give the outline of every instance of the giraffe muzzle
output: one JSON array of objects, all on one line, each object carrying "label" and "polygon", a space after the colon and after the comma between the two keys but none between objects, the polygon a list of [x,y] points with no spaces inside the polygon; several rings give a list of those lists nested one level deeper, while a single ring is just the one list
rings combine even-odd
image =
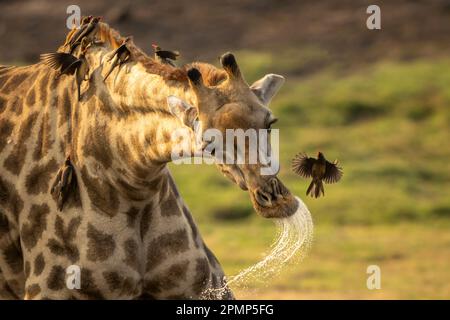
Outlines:
[{"label": "giraffe muzzle", "polygon": [[255,209],[261,216],[268,218],[282,218],[290,216],[296,211],[298,204],[290,192],[277,177],[273,177],[266,182],[263,186],[257,188],[252,192],[250,192],[252,201]]}]

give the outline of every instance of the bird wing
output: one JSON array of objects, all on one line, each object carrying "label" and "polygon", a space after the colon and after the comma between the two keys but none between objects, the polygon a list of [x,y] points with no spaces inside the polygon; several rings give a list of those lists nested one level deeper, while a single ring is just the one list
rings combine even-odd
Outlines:
[{"label": "bird wing", "polygon": [[80,59],[78,59],[74,61],[68,66],[64,69],[62,69],[61,73],[64,74],[74,74],[77,68],[79,68],[82,63],[82,60]]},{"label": "bird wing", "polygon": [[323,180],[327,183],[334,183],[339,181],[343,175],[342,168],[341,168],[337,166],[338,162],[336,161],[333,163],[326,161],[326,167],[325,174]]},{"label": "bird wing", "polygon": [[133,37],[129,36],[124,39],[123,38],[122,44],[113,51],[112,56],[119,54],[125,51],[129,51],[128,47],[127,49],[127,44],[131,39]]},{"label": "bird wing", "polygon": [[304,178],[308,178],[312,176],[312,168],[315,161],[315,159],[307,156],[305,153],[300,153],[296,155],[292,161],[292,170],[297,174],[303,177]]},{"label": "bird wing", "polygon": [[74,56],[73,55],[66,53],[59,52],[55,53],[51,53],[41,54],[40,57],[41,61],[45,64],[54,69],[57,69],[62,68],[59,70],[65,70],[77,60],[79,60]]},{"label": "bird wing", "polygon": [[119,56],[119,58],[122,54],[127,53],[125,54],[130,55],[131,52],[130,51],[128,48],[126,43],[122,44],[121,46],[116,49],[114,54]]},{"label": "bird wing", "polygon": [[155,54],[164,59],[167,59],[176,60],[179,55],[180,55],[178,51],[159,50],[158,50],[155,53]]}]

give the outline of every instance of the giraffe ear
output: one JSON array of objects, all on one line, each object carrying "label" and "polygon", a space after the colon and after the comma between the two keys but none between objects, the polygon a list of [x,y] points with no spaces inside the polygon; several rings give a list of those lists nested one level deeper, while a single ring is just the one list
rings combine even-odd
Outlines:
[{"label": "giraffe ear", "polygon": [[253,83],[250,87],[253,92],[259,99],[263,105],[268,106],[271,100],[282,86],[285,80],[283,76],[275,74],[267,74],[262,78]]},{"label": "giraffe ear", "polygon": [[177,97],[173,96],[169,96],[167,99],[168,106],[171,113],[178,118],[187,126],[194,129],[194,123],[198,116],[198,113],[196,108],[190,105]]}]

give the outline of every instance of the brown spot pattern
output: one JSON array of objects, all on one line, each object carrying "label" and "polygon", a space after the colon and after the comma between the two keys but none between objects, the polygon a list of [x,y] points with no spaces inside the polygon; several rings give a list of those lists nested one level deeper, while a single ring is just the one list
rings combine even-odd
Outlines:
[{"label": "brown spot pattern", "polygon": [[88,247],[87,256],[89,260],[94,261],[104,261],[114,254],[114,252],[116,245],[113,236],[105,233],[95,228],[92,224],[88,224],[87,236],[88,238]]},{"label": "brown spot pattern", "polygon": [[47,217],[49,213],[49,208],[47,204],[40,205],[32,205],[29,213],[27,218],[28,222],[24,223],[21,230],[21,236],[25,247],[29,250],[33,248],[41,237],[43,233],[47,226]]},{"label": "brown spot pattern", "polygon": [[8,109],[15,113],[16,115],[20,115],[22,113],[23,109],[23,100],[16,96],[15,96],[9,99],[9,105]]},{"label": "brown spot pattern", "polygon": [[2,118],[1,120],[0,118],[0,153],[6,147],[8,139],[10,136],[14,128],[13,123],[7,119],[6,118]]},{"label": "brown spot pattern", "polygon": [[55,220],[55,234],[58,239],[49,239],[48,243],[47,245],[52,253],[59,256],[64,256],[68,257],[71,262],[74,263],[79,259],[79,252],[78,248],[74,242],[75,240],[78,229],[81,223],[81,217],[72,218],[66,228],[63,219],[58,215]]},{"label": "brown spot pattern", "polygon": [[26,178],[25,183],[26,188],[28,193],[35,195],[41,193],[45,193],[49,190],[49,186],[51,178],[55,175],[58,168],[58,165],[55,159],[51,159],[47,164],[43,165],[37,165],[32,168]]},{"label": "brown spot pattern", "polygon": [[36,101],[36,92],[34,87],[32,87],[28,92],[25,98],[25,103],[30,107],[34,106]]},{"label": "brown spot pattern", "polygon": [[6,108],[7,101],[6,100],[3,96],[0,95],[0,114],[3,113],[3,112]]},{"label": "brown spot pattern", "polygon": [[36,298],[37,295],[41,293],[41,288],[39,284],[31,284],[33,285],[29,285],[26,289],[26,294],[28,298],[28,299],[32,299]]},{"label": "brown spot pattern", "polygon": [[182,214],[179,205],[178,207],[178,203],[174,197],[169,197],[160,204],[161,215],[164,216],[179,216]]},{"label": "brown spot pattern", "polygon": [[151,279],[145,281],[144,286],[144,291],[153,293],[159,293],[165,290],[170,290],[176,288],[180,281],[185,281],[189,264],[190,261],[186,260],[179,263],[175,264],[171,266],[165,271],[161,274],[156,275]]},{"label": "brown spot pattern", "polygon": [[0,209],[0,238],[1,240],[3,236],[5,236],[9,234],[9,223],[8,218]]},{"label": "brown spot pattern", "polygon": [[92,272],[91,270],[84,268],[81,271],[81,284],[80,293],[90,299],[94,299],[99,300],[104,299],[104,298],[97,286],[93,277]]},{"label": "brown spot pattern", "polygon": [[106,181],[101,181],[97,178],[90,177],[85,166],[81,171],[81,176],[87,192],[93,206],[97,208],[101,213],[105,214],[110,217],[112,217],[116,215],[118,211],[119,201],[116,190]]},{"label": "brown spot pattern", "polygon": [[140,270],[139,266],[138,253],[138,245],[136,241],[132,239],[129,239],[124,242],[125,259],[124,262],[129,266],[135,270],[138,271]]},{"label": "brown spot pattern", "polygon": [[66,88],[63,93],[62,97],[59,101],[58,106],[58,117],[59,115],[58,123],[58,127],[60,127],[69,121],[71,113],[71,107],[72,107],[68,89]]},{"label": "brown spot pattern", "polygon": [[48,112],[46,112],[43,116],[40,127],[37,137],[36,147],[33,153],[33,159],[38,160],[47,155],[48,152],[52,146],[54,141],[52,141],[51,136],[51,130],[52,130]]},{"label": "brown spot pattern", "polygon": [[113,291],[120,290],[124,294],[128,296],[133,296],[139,294],[138,289],[136,286],[136,282],[133,278],[129,277],[125,277],[116,272],[103,272],[103,276],[110,290]]},{"label": "brown spot pattern", "polygon": [[16,274],[21,273],[24,269],[22,253],[14,243],[10,243],[4,248],[2,248],[2,251],[4,260],[10,269],[12,273]]},{"label": "brown spot pattern", "polygon": [[184,252],[189,249],[187,232],[183,229],[171,233],[167,233],[158,237],[149,243],[147,255],[148,259],[146,269],[148,271],[156,267],[164,261],[170,255]]},{"label": "brown spot pattern", "polygon": [[0,205],[7,210],[13,214],[15,218],[18,218],[22,210],[24,205],[23,200],[19,197],[18,193],[12,184],[5,180],[0,176]]},{"label": "brown spot pattern", "polygon": [[208,284],[208,283],[210,276],[210,269],[207,258],[199,258],[196,262],[196,269],[195,271],[196,273],[193,284],[193,289],[196,294],[200,294]]},{"label": "brown spot pattern", "polygon": [[43,74],[42,78],[36,83],[38,83],[38,87],[37,89],[39,92],[39,99],[41,104],[45,106],[47,103],[47,87],[49,80],[49,72],[44,71]]},{"label": "brown spot pattern", "polygon": [[130,228],[135,228],[136,224],[136,221],[139,214],[139,209],[135,207],[131,206],[129,210],[126,211],[127,221],[127,226]]},{"label": "brown spot pattern", "polygon": [[30,137],[32,129],[38,115],[36,111],[35,113],[30,114],[28,118],[24,121],[20,127],[17,144],[15,145],[13,150],[10,154],[5,160],[4,164],[5,168],[9,170],[13,174],[19,175],[24,164],[27,151],[26,144],[26,140]]},{"label": "brown spot pattern", "polygon": [[60,290],[64,288],[65,286],[65,269],[61,266],[57,265],[52,267],[51,271],[47,280],[47,287],[52,290]]},{"label": "brown spot pattern", "polygon": [[34,269],[34,275],[37,276],[41,275],[45,267],[45,263],[46,264],[42,253],[41,253],[35,258],[34,262],[34,266],[33,271]]},{"label": "brown spot pattern", "polygon": [[102,165],[106,169],[110,168],[112,164],[112,160],[113,156],[110,147],[110,138],[109,140],[110,131],[109,127],[105,124],[101,126],[98,122],[95,126],[91,127],[86,137],[85,142],[83,149],[84,154],[86,157],[91,156]]},{"label": "brown spot pattern", "polygon": [[22,73],[15,74],[11,77],[9,79],[3,87],[2,90],[3,93],[7,94],[13,91],[28,77],[28,73],[24,72],[20,72]]},{"label": "brown spot pattern", "polygon": [[149,229],[151,223],[152,217],[152,212],[153,204],[152,202],[148,204],[142,209],[142,214],[140,226],[140,231],[141,239],[143,240],[147,233]]}]

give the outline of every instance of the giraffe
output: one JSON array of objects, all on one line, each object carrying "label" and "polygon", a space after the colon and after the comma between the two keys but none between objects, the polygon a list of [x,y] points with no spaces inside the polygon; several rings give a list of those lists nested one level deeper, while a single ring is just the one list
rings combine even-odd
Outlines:
[{"label": "giraffe", "polygon": [[[191,140],[196,138],[191,123],[199,118],[205,128],[267,128],[274,119],[268,104],[283,82],[282,76],[268,75],[251,86],[247,85],[232,54],[222,56],[222,69],[203,63],[197,62],[178,68],[153,60],[129,40],[130,60],[120,68],[115,68],[107,80],[103,82],[111,52],[123,43],[123,38],[105,23],[100,22],[96,36],[100,40],[88,49],[85,55],[90,67],[90,79],[82,84],[81,98],[78,102],[76,86],[72,77],[55,78],[57,72],[42,63],[20,67],[0,66],[0,299],[233,299],[234,295],[227,286],[222,267],[202,238],[191,214],[179,193],[167,166],[171,159],[171,133],[180,128],[188,128]],[[228,177],[243,189],[249,191],[251,200],[257,212],[266,218],[287,217],[297,208],[296,200],[276,176],[260,176],[257,165],[223,165],[218,167]],[[77,191],[72,194],[60,212],[50,191],[52,181],[69,153],[77,179]],[[74,265],[80,268],[80,288],[71,289],[66,285],[67,268]],[[207,289],[223,288],[218,295],[204,296]]]}]

